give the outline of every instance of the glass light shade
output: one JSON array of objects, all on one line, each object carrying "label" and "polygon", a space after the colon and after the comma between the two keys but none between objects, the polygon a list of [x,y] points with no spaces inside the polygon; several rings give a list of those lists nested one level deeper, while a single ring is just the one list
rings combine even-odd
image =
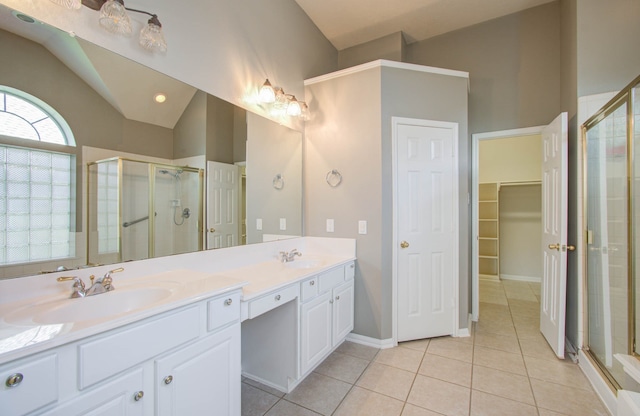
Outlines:
[{"label": "glass light shade", "polygon": [[283,110],[287,109],[288,101],[287,97],[282,88],[278,87],[274,87],[275,93],[275,99],[274,106],[278,109]]},{"label": "glass light shade", "polygon": [[265,103],[271,103],[275,102],[276,96],[275,90],[267,78],[266,80],[262,86],[259,93],[259,98],[260,102]]},{"label": "glass light shade", "polygon": [[72,10],[77,10],[81,8],[82,4],[81,0],[50,0],[54,3]]},{"label": "glass light shade", "polygon": [[310,119],[310,114],[308,106],[305,102],[301,101],[299,101],[300,107],[301,107],[301,111],[300,118],[305,121],[311,120]]},{"label": "glass light shade", "polygon": [[127,36],[131,35],[132,29],[130,20],[123,3],[116,0],[107,0],[101,8],[100,13],[99,22],[101,26],[110,32]]},{"label": "glass light shade", "polygon": [[140,33],[139,44],[144,48],[150,51],[155,52],[165,53],[167,50],[167,44],[163,35],[161,25],[156,24],[152,22],[152,18],[145,27],[143,27]]},{"label": "glass light shade", "polygon": [[293,95],[287,107],[287,115],[296,117],[301,115],[302,110],[300,104]]}]

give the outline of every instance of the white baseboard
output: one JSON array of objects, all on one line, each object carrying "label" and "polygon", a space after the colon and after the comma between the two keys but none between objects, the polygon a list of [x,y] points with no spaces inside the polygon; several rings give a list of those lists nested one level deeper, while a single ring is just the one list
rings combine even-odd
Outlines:
[{"label": "white baseboard", "polygon": [[469,314],[468,317],[467,327],[465,328],[458,328],[456,334],[454,334],[454,337],[470,337],[471,335],[471,327],[473,322],[473,318],[472,314]]},{"label": "white baseboard", "polygon": [[503,280],[513,280],[517,281],[534,282],[541,282],[541,278],[540,277],[530,276],[512,275],[506,274],[500,274],[500,279]]},{"label": "white baseboard", "polygon": [[396,345],[392,339],[386,339],[382,340],[361,335],[353,333],[347,335],[346,340],[356,343],[372,347],[382,349],[386,349],[395,347]]},{"label": "white baseboard", "polygon": [[579,351],[579,359],[578,363],[579,367],[583,372],[599,397],[611,415],[617,415],[617,400],[616,395],[612,390],[591,361],[581,349]]}]

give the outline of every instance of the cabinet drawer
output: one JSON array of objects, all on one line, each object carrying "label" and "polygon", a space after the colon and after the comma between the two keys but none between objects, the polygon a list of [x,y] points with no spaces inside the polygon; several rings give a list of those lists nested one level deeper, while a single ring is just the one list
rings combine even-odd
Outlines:
[{"label": "cabinet drawer", "polygon": [[171,312],[167,315],[153,321],[124,330],[117,330],[110,332],[107,336],[78,345],[79,373],[78,388],[82,389],[166,351],[198,337],[200,325],[200,312],[198,306],[193,306],[177,312]]},{"label": "cabinet drawer", "polygon": [[296,298],[299,293],[299,285],[291,285],[280,290],[272,292],[257,299],[249,301],[249,319],[252,319],[268,311],[284,304]]},{"label": "cabinet drawer", "polygon": [[[4,415],[23,415],[54,402],[58,401],[58,385],[57,354],[51,354],[32,361],[25,362],[21,364],[11,364],[0,369],[0,381],[2,385],[0,389],[0,413]],[[8,387],[7,384],[13,384],[13,387]]]},{"label": "cabinet drawer", "polygon": [[321,294],[344,282],[345,275],[345,271],[343,266],[330,270],[324,273],[319,276],[319,290]]},{"label": "cabinet drawer", "polygon": [[313,298],[318,295],[319,291],[318,277],[316,276],[301,283],[301,302],[305,302]]},{"label": "cabinet drawer", "polygon": [[208,301],[207,305],[208,315],[207,330],[211,331],[230,323],[240,319],[240,293],[237,292]]}]

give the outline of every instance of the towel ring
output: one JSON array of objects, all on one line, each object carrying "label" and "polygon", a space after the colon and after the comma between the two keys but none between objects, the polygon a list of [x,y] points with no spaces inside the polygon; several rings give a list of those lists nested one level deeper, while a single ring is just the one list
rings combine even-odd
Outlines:
[{"label": "towel ring", "polygon": [[283,189],[284,185],[284,179],[282,175],[280,174],[276,174],[272,182],[273,183],[273,187],[277,190],[279,190]]},{"label": "towel ring", "polygon": [[333,169],[327,173],[326,178],[327,183],[332,187],[337,187],[342,181],[342,176],[338,170],[334,169]]}]

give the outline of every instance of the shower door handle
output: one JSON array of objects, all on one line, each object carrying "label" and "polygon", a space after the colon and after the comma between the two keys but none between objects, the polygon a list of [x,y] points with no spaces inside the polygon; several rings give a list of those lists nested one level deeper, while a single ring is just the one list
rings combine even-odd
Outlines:
[{"label": "shower door handle", "polygon": [[210,233],[214,233],[216,231],[215,228],[210,228],[209,231]]}]

